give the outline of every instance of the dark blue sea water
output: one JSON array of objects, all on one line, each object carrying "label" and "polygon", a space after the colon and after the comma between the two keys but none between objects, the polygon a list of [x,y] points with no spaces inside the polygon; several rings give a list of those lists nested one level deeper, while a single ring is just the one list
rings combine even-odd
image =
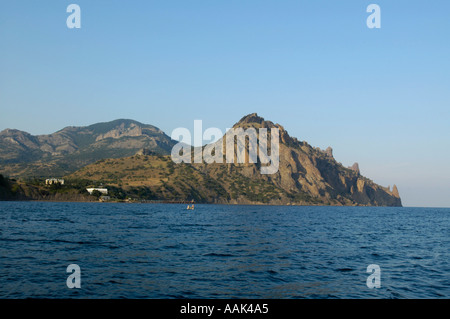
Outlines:
[{"label": "dark blue sea water", "polygon": [[[21,202],[0,202],[0,298],[287,298],[450,298],[450,209],[412,208],[314,207],[196,205],[195,211],[186,211],[186,205],[149,204],[76,203]],[[69,289],[66,284],[68,264],[78,264],[81,270],[81,289]],[[371,288],[366,285],[369,264],[378,264],[381,270],[381,288]]]}]

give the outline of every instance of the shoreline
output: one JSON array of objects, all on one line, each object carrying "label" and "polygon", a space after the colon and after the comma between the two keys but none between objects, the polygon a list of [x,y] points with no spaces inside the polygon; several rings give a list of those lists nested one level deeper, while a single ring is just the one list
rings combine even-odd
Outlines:
[{"label": "shoreline", "polygon": [[238,206],[282,206],[286,207],[297,206],[308,207],[306,206],[315,207],[389,207],[402,208],[405,206],[385,206],[363,205],[358,204],[354,205],[344,205],[322,204],[307,203],[303,204],[295,203],[286,204],[274,203],[201,203],[188,201],[184,202],[162,200],[160,201],[155,200],[129,201],[100,201],[102,200],[82,201],[58,200],[27,199],[9,199],[7,200],[0,200],[0,202],[38,202],[61,203],[88,203],[111,204],[152,204],[183,205],[191,204],[200,205],[215,205]]}]

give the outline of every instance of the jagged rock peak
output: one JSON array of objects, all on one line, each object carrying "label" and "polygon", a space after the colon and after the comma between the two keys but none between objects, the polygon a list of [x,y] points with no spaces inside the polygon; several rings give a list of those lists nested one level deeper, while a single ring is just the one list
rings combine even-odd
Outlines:
[{"label": "jagged rock peak", "polygon": [[235,125],[242,124],[248,124],[252,123],[261,124],[264,122],[264,118],[261,117],[257,115],[257,112],[246,115]]},{"label": "jagged rock peak", "polygon": [[400,198],[399,192],[397,187],[394,183],[392,193],[394,197]]},{"label": "jagged rock peak", "polygon": [[329,157],[333,157],[333,149],[329,146],[325,151],[325,152]]},{"label": "jagged rock peak", "polygon": [[351,167],[348,168],[358,173],[359,175],[360,173],[359,165],[356,161]]},{"label": "jagged rock peak", "polygon": [[273,122],[269,121],[267,121],[256,113],[252,113],[243,117],[240,121],[236,123],[233,127],[240,127],[247,128],[245,127],[266,128],[278,128],[283,134],[283,132],[287,133],[282,125],[278,124],[274,124]]},{"label": "jagged rock peak", "polygon": [[303,142],[301,142],[296,138],[291,137],[281,124],[275,124],[271,121],[267,121],[256,113],[252,113],[245,116],[238,122],[232,128],[243,128],[245,129],[251,127],[258,129],[259,128],[266,128],[268,129],[275,128],[279,129],[280,137],[280,142],[287,145],[292,146],[297,144],[299,145],[303,145]]}]

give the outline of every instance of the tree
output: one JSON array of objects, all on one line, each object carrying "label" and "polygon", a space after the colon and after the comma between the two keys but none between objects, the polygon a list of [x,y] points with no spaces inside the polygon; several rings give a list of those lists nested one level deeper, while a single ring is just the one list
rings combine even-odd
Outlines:
[{"label": "tree", "polygon": [[93,196],[97,198],[98,199],[102,196],[104,195],[99,191],[97,190],[93,190],[91,194]]},{"label": "tree", "polygon": [[6,189],[9,185],[8,179],[6,178],[1,174],[0,175],[0,187],[5,187]]}]

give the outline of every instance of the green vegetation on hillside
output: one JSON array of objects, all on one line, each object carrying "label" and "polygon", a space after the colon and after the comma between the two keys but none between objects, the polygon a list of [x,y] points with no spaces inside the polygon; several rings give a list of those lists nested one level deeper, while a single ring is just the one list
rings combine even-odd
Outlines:
[{"label": "green vegetation on hillside", "polygon": [[11,183],[9,179],[0,174],[0,199],[9,199],[13,197],[15,195],[12,189],[12,187]]},{"label": "green vegetation on hillside", "polygon": [[233,164],[214,165],[198,164],[174,164],[169,156],[155,155],[151,156],[145,155],[136,155],[131,157],[114,159],[100,160],[66,177],[69,183],[84,181],[85,185],[102,185],[108,189],[112,200],[122,200],[126,199],[139,200],[193,201],[203,203],[219,203],[240,202],[265,204],[270,203],[294,202],[298,203],[317,202],[309,195],[302,193],[293,195],[278,187],[269,181],[261,178],[252,178],[245,176],[237,169],[228,172],[228,168]]}]

